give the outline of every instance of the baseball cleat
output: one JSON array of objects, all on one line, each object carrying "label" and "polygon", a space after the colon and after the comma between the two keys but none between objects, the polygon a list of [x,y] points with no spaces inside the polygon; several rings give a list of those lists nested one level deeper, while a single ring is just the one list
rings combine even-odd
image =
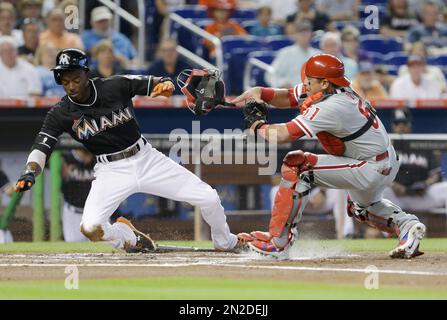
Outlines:
[{"label": "baseball cleat", "polygon": [[289,253],[290,245],[288,245],[283,249],[277,249],[271,241],[267,242],[262,241],[258,240],[255,240],[248,243],[248,248],[253,252],[263,257],[272,258],[280,260],[285,260],[289,259]]},{"label": "baseball cleat", "polygon": [[123,223],[129,226],[135,234],[136,236],[136,242],[135,246],[127,246],[123,249],[128,253],[152,253],[156,251],[157,250],[157,246],[154,241],[150,238],[150,236],[136,229],[131,222],[127,219],[123,217],[120,217],[115,221]]},{"label": "baseball cleat", "polygon": [[419,222],[414,224],[404,236],[400,239],[399,246],[392,250],[389,254],[391,258],[404,259],[409,259],[425,254],[419,250],[419,246],[421,241],[424,237],[426,232],[426,228],[424,224]]}]

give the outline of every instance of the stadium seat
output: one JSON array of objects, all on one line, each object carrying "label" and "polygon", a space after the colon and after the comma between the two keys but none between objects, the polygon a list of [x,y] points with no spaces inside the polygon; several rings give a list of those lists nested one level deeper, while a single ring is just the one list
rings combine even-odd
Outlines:
[{"label": "stadium seat", "polygon": [[261,50],[264,46],[262,39],[254,36],[226,36],[222,38],[222,45],[224,57],[224,76],[228,94],[241,94],[243,87],[243,75],[246,62],[248,58],[248,54],[253,51]]},{"label": "stadium seat", "polygon": [[376,52],[386,54],[393,52],[398,52],[403,50],[403,43],[402,39],[396,37],[390,38],[392,37],[385,37],[381,35],[370,34],[368,35],[364,35],[360,36],[360,47],[367,51]]},{"label": "stadium seat", "polygon": [[368,52],[368,57],[371,62],[371,63],[376,64],[384,64],[385,62],[385,56],[383,54],[375,52]]},{"label": "stadium seat", "polygon": [[408,55],[404,52],[397,52],[395,53],[391,53],[386,55],[384,59],[384,64],[391,66],[395,66],[398,68],[402,65],[406,64],[407,63]]},{"label": "stadium seat", "polygon": [[235,49],[244,48],[259,48],[263,47],[263,40],[255,36],[225,36],[221,38],[224,55],[230,52]]},{"label": "stadium seat", "polygon": [[195,5],[185,5],[183,6],[178,6],[171,8],[171,12],[175,13],[184,18],[189,19],[202,19],[209,18],[207,12],[207,10],[205,6]]},{"label": "stadium seat", "polygon": [[386,6],[389,0],[362,0],[361,3],[363,6],[370,5],[379,5]]},{"label": "stadium seat", "polygon": [[291,38],[292,37],[279,35],[280,36],[271,36],[265,37],[265,44],[269,49],[277,51],[285,47],[290,46],[294,44],[294,40]]},{"label": "stadium seat", "polygon": [[[262,69],[256,66],[252,66],[252,68],[250,74],[250,85],[251,87],[258,86],[268,86],[268,85],[265,81],[264,77],[266,72]],[[249,53],[249,59],[254,58],[259,60],[265,63],[270,65],[273,61],[276,55],[276,51],[267,50],[269,51],[256,51]]]},{"label": "stadium seat", "polygon": [[439,55],[435,56],[432,56],[428,57],[427,62],[428,64],[432,65],[436,65],[442,67],[447,67],[447,55]]},{"label": "stadium seat", "polygon": [[235,10],[233,15],[232,18],[235,19],[242,21],[243,20],[255,20],[256,18],[256,10],[252,9],[237,9],[239,10]]}]

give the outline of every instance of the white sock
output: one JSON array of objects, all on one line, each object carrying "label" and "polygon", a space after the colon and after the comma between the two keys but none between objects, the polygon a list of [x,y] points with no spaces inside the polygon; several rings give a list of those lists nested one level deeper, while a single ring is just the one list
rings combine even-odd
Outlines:
[{"label": "white sock", "polygon": [[136,246],[136,236],[132,230],[129,226],[121,222],[117,222],[113,224],[108,223],[102,225],[104,233],[103,240],[107,241],[111,241],[113,246],[117,248],[123,249],[125,242],[132,246]]}]

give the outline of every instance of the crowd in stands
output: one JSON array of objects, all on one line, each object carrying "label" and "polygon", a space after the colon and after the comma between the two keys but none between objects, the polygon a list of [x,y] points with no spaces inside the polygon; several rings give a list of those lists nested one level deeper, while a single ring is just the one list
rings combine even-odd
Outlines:
[{"label": "crowd in stands", "polygon": [[[277,87],[289,87],[300,82],[300,65],[310,56],[321,51],[338,56],[344,63],[347,75],[353,82],[353,87],[368,99],[421,99],[442,98],[447,96],[446,76],[447,70],[447,8],[445,0],[399,0],[377,1],[380,11],[379,29],[371,31],[364,27],[363,7],[374,2],[363,0],[175,0],[145,0],[148,9],[147,29],[158,34],[148,40],[149,45],[155,38],[156,48],[153,53],[147,52],[143,72],[169,76],[175,78],[181,70],[192,67],[191,62],[184,61],[176,52],[177,40],[166,26],[168,14],[175,8],[184,5],[202,5],[206,13],[206,23],[200,25],[205,31],[220,38],[231,35],[253,36],[258,38],[288,36],[291,40],[289,45],[275,50],[272,64],[274,72],[266,75],[265,83]],[[121,33],[113,30],[114,17],[110,10],[96,1],[88,1],[85,28],[80,34],[79,29],[70,30],[66,28],[66,6],[78,4],[76,0],[0,0],[0,97],[57,96],[64,94],[52,81],[50,69],[54,66],[54,55],[58,50],[69,47],[86,50],[92,58],[92,75],[100,77],[126,73],[138,64],[135,29],[128,28]],[[387,52],[373,51],[363,46],[362,37],[366,34],[375,34],[402,44],[401,50]],[[211,42],[202,40],[203,58],[215,62],[216,49]],[[234,19],[236,11],[245,9],[255,12],[251,20]],[[391,59],[403,58],[392,65],[386,62],[384,57]],[[125,2],[131,9],[136,7],[134,0]],[[445,57],[434,64],[435,57]]]}]

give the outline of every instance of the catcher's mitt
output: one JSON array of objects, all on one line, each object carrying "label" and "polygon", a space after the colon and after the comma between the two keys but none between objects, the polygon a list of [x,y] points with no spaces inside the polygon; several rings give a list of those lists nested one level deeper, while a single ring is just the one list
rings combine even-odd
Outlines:
[{"label": "catcher's mitt", "polygon": [[182,71],[177,78],[177,82],[186,98],[188,108],[196,115],[204,115],[210,112],[217,107],[233,107],[236,105],[225,102],[225,84],[221,79],[222,73],[218,70],[213,70],[205,69],[201,70],[197,69],[189,70],[188,69]]},{"label": "catcher's mitt", "polygon": [[264,123],[267,122],[268,106],[267,104],[263,102],[250,101],[244,106],[243,110],[245,126],[245,128],[251,128],[251,127],[255,122],[260,120],[264,122]]}]

